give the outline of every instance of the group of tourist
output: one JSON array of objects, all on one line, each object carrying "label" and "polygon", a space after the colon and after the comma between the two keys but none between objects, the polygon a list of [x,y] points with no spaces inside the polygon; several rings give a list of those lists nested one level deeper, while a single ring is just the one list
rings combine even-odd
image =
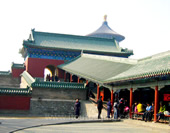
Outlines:
[{"label": "group of tourist", "polygon": [[[125,118],[129,113],[129,108],[127,104],[127,101],[122,98],[120,100],[116,99],[115,100],[113,106],[111,103],[110,99],[108,100],[107,105],[107,118],[113,117],[113,114],[114,114],[114,119],[123,118]],[[150,104],[149,103],[143,104],[140,101],[139,103],[135,102],[132,107],[134,114],[140,113],[144,114],[142,116],[142,120],[145,120],[145,122],[153,120],[152,119],[152,117],[154,113],[154,103]],[[160,105],[159,112],[157,114],[157,121],[159,121],[164,116],[165,112],[167,112],[167,115],[170,115],[169,111],[170,110],[166,111],[166,106],[161,102],[160,101]],[[103,104],[102,97],[101,95],[97,101],[98,117],[98,119],[101,119],[101,113],[103,108]],[[78,118],[80,114],[80,104],[79,99],[76,99],[75,105],[74,106],[76,118]],[[168,107],[169,109],[170,107],[170,101],[168,105]],[[114,113],[113,113],[112,112],[112,108],[113,110]],[[146,109],[145,107],[146,105]]]},{"label": "group of tourist", "polygon": [[[142,102],[136,103],[138,102],[135,102],[132,108],[133,108],[134,115],[135,114],[141,113],[143,114],[142,117],[143,122],[145,119],[145,122],[153,120],[152,119],[152,117],[154,113],[154,105],[153,101],[152,104],[148,103],[145,104],[147,105],[140,103]],[[168,116],[169,114],[169,109],[166,110],[166,106],[162,104],[164,103],[161,101],[160,104],[159,108],[159,112],[157,114],[157,121],[159,121],[162,117],[163,119],[165,113],[166,111]],[[145,107],[146,105],[146,109]]]},{"label": "group of tourist", "polygon": [[[126,99],[125,101],[122,97],[120,100],[117,100],[117,98],[112,106],[110,99],[108,100],[107,105],[107,118],[109,118],[113,116],[113,112],[114,112],[114,119],[118,119],[118,117],[123,118],[125,118],[129,111],[129,107],[127,105]],[[103,103],[101,97],[102,99],[102,95],[98,100],[97,102],[98,114],[98,119],[102,118],[100,117],[102,108],[103,108]],[[113,111],[112,110],[113,108]]]},{"label": "group of tourist", "polygon": [[53,76],[50,76],[50,74],[47,74],[46,77],[46,81],[54,81],[58,82],[59,80],[57,75]]},{"label": "group of tourist", "polygon": [[124,98],[119,99],[121,100],[115,99],[113,106],[114,115],[114,119],[118,119],[119,118],[117,117],[122,118],[128,117],[129,111],[129,107],[126,99],[125,101]]}]

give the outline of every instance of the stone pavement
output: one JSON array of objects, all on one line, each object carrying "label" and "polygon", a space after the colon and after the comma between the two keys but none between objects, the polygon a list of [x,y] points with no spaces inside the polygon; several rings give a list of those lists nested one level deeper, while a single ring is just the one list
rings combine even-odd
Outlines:
[{"label": "stone pavement", "polygon": [[19,133],[43,133],[41,132],[50,133],[56,133],[54,132],[61,133],[114,133],[112,132],[117,133],[169,133],[170,131],[170,130],[166,129],[155,128],[151,127],[146,127],[139,125],[134,125],[124,122],[102,122],[104,123],[99,122],[95,123],[81,123],[71,124],[55,125],[45,126],[33,128],[23,130],[16,132]]},{"label": "stone pavement", "polygon": [[93,119],[85,118],[81,117],[77,119],[73,118],[65,118],[49,117],[44,118],[46,117],[40,118],[41,117],[37,118],[0,118],[0,123],[1,121],[0,128],[0,133],[7,133],[17,131],[23,129],[31,128],[36,127],[51,125],[56,125],[77,123],[84,123],[101,122],[107,122],[118,121],[120,120],[104,119]]},{"label": "stone pavement", "polygon": [[1,122],[0,127],[0,133],[10,133],[8,132],[24,133],[28,132],[35,133],[50,132],[48,133],[59,132],[65,133],[78,132],[87,132],[85,133],[92,132],[96,133],[99,132],[111,133],[109,132],[126,133],[126,132],[137,133],[135,132],[141,133],[145,132],[146,133],[150,132],[157,133],[161,132],[162,133],[170,133],[170,126],[167,124],[163,124],[157,123],[147,122],[136,120],[124,119],[120,121],[121,120],[105,119],[101,119],[101,120],[83,117],[79,118],[80,119],[70,118],[57,118],[53,117],[39,118],[2,118],[1,116],[0,121]]}]

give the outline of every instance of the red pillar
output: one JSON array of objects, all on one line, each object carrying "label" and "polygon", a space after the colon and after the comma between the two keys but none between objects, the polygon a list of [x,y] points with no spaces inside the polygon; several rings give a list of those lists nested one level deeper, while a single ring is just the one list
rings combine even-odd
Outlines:
[{"label": "red pillar", "polygon": [[156,123],[157,118],[156,115],[158,111],[158,86],[155,86],[155,101],[154,114],[154,120]]},{"label": "red pillar", "polygon": [[104,87],[102,93],[103,93],[102,100],[104,101],[105,96],[104,93],[105,95],[104,91]]},{"label": "red pillar", "polygon": [[86,80],[86,86],[88,84],[88,80]]},{"label": "red pillar", "polygon": [[111,91],[111,115],[113,118],[113,105],[114,101],[113,88]]},{"label": "red pillar", "polygon": [[98,85],[97,83],[97,101],[99,99],[100,95],[99,83]]},{"label": "red pillar", "polygon": [[130,109],[129,114],[130,118],[132,118],[132,114],[131,111],[132,113],[132,109],[133,97],[133,88],[130,88]]},{"label": "red pillar", "polygon": [[100,96],[102,96],[101,100],[104,101],[104,87],[101,92],[101,88],[100,91]]},{"label": "red pillar", "polygon": [[70,74],[70,82],[72,82],[72,74]]},{"label": "red pillar", "polygon": [[80,83],[80,78],[78,76],[77,83]]},{"label": "red pillar", "polygon": [[111,93],[111,105],[113,106],[114,99],[113,90],[112,88]]}]

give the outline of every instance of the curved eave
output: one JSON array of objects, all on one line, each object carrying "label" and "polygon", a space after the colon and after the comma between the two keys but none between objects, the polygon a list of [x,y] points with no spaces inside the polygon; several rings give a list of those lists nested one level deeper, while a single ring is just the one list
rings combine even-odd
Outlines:
[{"label": "curved eave", "polygon": [[10,76],[11,74],[11,72],[9,71],[0,71],[0,76]]},{"label": "curved eave", "polygon": [[141,80],[146,79],[144,80],[154,78],[167,76],[170,77],[170,69],[167,70],[162,70],[155,72],[145,73],[138,75],[131,76],[127,77],[119,78],[112,80],[104,81],[105,84],[109,84],[113,83],[114,84],[115,83],[126,82],[138,80]]},{"label": "curved eave", "polygon": [[[114,39],[119,42],[124,40],[125,38],[125,37],[119,34],[115,34],[103,33],[94,33],[96,32],[86,35],[89,37],[98,38],[106,38],[106,37],[109,39]],[[107,37],[107,36],[108,36],[109,37]]]},{"label": "curved eave", "polygon": [[26,71],[25,71],[19,76],[23,76],[24,80],[25,79],[29,86],[31,86],[31,84],[35,82],[35,79]]},{"label": "curved eave", "polygon": [[13,63],[11,67],[12,68],[21,69],[25,69],[25,68],[24,64],[17,64]]},{"label": "curved eave", "polygon": [[113,30],[109,27],[107,21],[105,20],[99,28],[95,31],[87,35],[88,37],[92,37],[103,38],[113,39],[113,38],[119,42],[125,39],[125,37],[119,34]]},{"label": "curved eave", "polygon": [[95,83],[101,84],[105,83],[101,80],[97,79],[94,77],[88,76],[90,75],[85,75],[81,73],[78,73],[78,72],[67,69],[61,66],[59,68],[73,75],[75,75],[79,77],[81,77],[89,81],[91,81]]},{"label": "curved eave", "polygon": [[73,48],[75,49],[65,48],[60,48],[54,47],[40,46],[36,45],[33,43],[31,43],[26,41],[22,44],[26,47],[29,47],[40,48],[52,50],[55,49],[67,51],[68,50],[72,51],[81,52],[83,50],[84,53],[91,53],[96,54],[94,53],[99,54],[112,55],[119,56],[123,55],[124,56],[128,56],[133,55],[133,52],[125,52],[127,51],[123,52],[115,52],[117,51],[113,52],[99,51],[89,50],[79,49]]},{"label": "curved eave", "polygon": [[[112,39],[102,38],[92,38],[88,36],[75,35],[67,34],[54,33],[44,32],[34,31],[33,35],[35,36],[38,35],[48,36],[59,37],[64,37],[69,38],[80,39],[91,40],[106,41],[112,41]],[[30,41],[34,42],[35,38],[33,41],[31,39]]]},{"label": "curved eave", "polygon": [[75,58],[63,64],[57,66],[58,68],[63,70],[69,73],[77,76],[80,77],[87,79],[88,81],[92,81],[96,83],[102,84],[103,82],[101,80],[97,79],[94,77],[88,76],[83,74],[76,71],[73,71],[64,67],[67,65],[69,65],[67,64],[74,62],[72,61],[79,59],[77,58],[81,58],[81,55],[80,55]]},{"label": "curved eave", "polygon": [[45,81],[47,82],[41,82],[37,81],[39,82],[35,81],[37,82],[32,83],[31,87],[36,88],[47,88],[62,89],[87,89],[84,84],[85,83],[71,83],[65,82],[59,83],[61,82],[54,83],[56,82],[51,82]]},{"label": "curved eave", "polygon": [[21,88],[17,89],[19,88],[2,88],[1,86],[0,90],[0,94],[13,94],[17,95],[15,94],[20,95],[28,95],[32,94],[32,91],[29,90],[29,88],[19,89]]}]

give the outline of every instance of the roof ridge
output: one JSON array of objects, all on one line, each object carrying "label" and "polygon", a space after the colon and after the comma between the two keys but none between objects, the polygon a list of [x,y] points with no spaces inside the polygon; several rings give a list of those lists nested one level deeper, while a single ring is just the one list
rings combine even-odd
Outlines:
[{"label": "roof ridge", "polygon": [[113,41],[113,39],[102,38],[92,37],[80,35],[64,34],[60,33],[53,33],[47,32],[35,31],[36,30],[33,31],[35,35],[35,33],[41,34],[48,35],[52,36],[50,35],[59,36],[65,36],[70,37],[81,38],[91,40],[98,40],[109,41]]},{"label": "roof ridge", "polygon": [[154,55],[150,56],[140,59],[137,60],[140,62],[156,59],[161,58],[168,56],[170,56],[170,50],[167,50],[169,51],[159,53]]},{"label": "roof ridge", "polygon": [[113,58],[113,56],[99,55],[89,54],[85,53],[87,54],[83,53],[82,56],[88,58],[92,58],[96,59],[109,61],[122,63],[131,64],[137,64],[137,60],[136,59],[132,59],[128,58],[118,57],[114,56]]}]

